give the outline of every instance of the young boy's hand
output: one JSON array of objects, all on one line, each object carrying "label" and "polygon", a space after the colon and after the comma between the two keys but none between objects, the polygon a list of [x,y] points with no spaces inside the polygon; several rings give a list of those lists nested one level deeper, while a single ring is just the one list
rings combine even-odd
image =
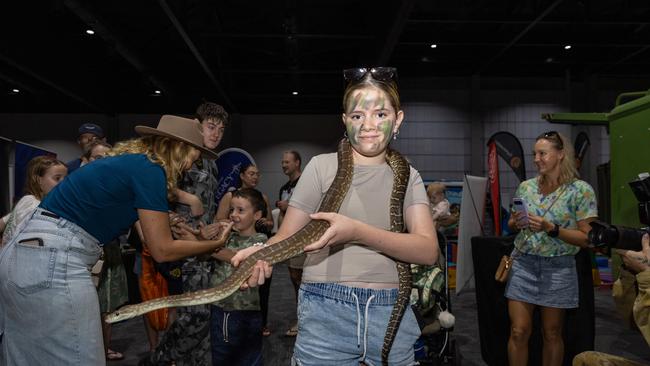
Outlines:
[{"label": "young boy's hand", "polygon": [[212,224],[214,225],[218,225],[218,231],[216,235],[212,240],[223,241],[225,245],[225,243],[229,236],[232,230],[234,222],[230,221],[221,220],[214,223]]},{"label": "young boy's hand", "polygon": [[208,225],[205,225],[202,221],[200,222],[199,223],[199,230],[200,234],[199,236],[200,240],[211,240],[218,236],[219,232],[222,230],[222,226],[219,222]]}]

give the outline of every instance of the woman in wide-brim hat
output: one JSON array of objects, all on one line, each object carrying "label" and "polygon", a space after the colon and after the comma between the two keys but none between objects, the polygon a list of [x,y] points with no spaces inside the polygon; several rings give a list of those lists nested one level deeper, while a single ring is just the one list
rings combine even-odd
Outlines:
[{"label": "woman in wide-brim hat", "polygon": [[96,290],[91,280],[89,269],[95,264],[101,253],[100,243],[105,243],[129,229],[135,221],[139,220],[150,251],[155,260],[163,262],[211,251],[223,245],[230,231],[231,224],[224,224],[217,240],[204,241],[174,240],[171,234],[168,215],[168,200],[173,199],[177,181],[200,155],[217,157],[212,151],[204,148],[199,121],[167,115],[161,118],[157,128],[139,126],[135,129],[142,137],[117,144],[108,157],[82,167],[59,184],[38,207],[23,231],[14,237],[0,252],[0,332],[3,336],[0,359],[7,365],[36,365],[45,363],[72,365],[103,365],[105,360]]}]

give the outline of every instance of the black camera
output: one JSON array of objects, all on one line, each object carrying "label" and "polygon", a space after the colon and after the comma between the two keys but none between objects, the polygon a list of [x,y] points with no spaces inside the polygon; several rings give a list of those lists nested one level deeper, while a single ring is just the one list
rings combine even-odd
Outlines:
[{"label": "black camera", "polygon": [[[624,249],[638,251],[642,249],[641,241],[642,237],[645,233],[650,233],[650,228],[634,228],[612,225],[599,221],[594,221],[589,224],[592,228],[588,235],[590,243],[596,246],[606,246],[611,248]],[[645,225],[650,225],[650,175],[628,183],[630,186],[638,202],[638,216],[641,223]]]}]

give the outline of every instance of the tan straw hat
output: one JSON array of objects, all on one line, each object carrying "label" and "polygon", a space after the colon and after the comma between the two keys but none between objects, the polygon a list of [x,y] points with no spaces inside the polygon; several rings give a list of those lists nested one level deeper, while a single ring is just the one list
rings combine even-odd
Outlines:
[{"label": "tan straw hat", "polygon": [[160,120],[156,128],[145,126],[136,126],[135,131],[140,135],[154,135],[168,137],[188,144],[200,150],[203,158],[214,159],[218,157],[217,153],[203,146],[203,138],[202,127],[199,121],[171,115],[163,115]]}]

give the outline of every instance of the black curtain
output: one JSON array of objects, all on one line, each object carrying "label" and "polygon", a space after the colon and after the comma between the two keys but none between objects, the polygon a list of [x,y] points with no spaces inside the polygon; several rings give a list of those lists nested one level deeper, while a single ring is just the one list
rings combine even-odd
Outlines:
[{"label": "black curtain", "polygon": [[13,142],[0,137],[0,216],[4,215],[10,211],[11,199],[11,193],[9,190],[9,175],[8,168],[10,164],[9,157],[13,146]]},{"label": "black curtain", "polygon": [[[472,237],[472,251],[476,288],[476,295],[481,353],[483,360],[490,366],[502,366],[508,364],[507,352],[510,324],[507,307],[507,300],[504,295],[505,285],[494,281],[494,275],[502,256],[512,252],[514,236],[508,237]],[[578,308],[567,311],[564,328],[564,334],[565,354],[564,365],[571,366],[571,361],[576,354],[589,350],[593,350],[595,337],[595,310],[590,253],[586,250],[582,250],[575,256],[578,275],[580,295]],[[542,355],[542,343],[539,311],[535,310],[533,329],[529,345],[529,366],[541,365]]]}]

